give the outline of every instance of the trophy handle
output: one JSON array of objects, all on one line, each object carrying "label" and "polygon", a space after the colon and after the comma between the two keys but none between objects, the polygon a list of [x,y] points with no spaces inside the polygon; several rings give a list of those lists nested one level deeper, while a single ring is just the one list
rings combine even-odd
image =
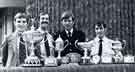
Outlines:
[{"label": "trophy handle", "polygon": [[25,42],[20,41],[21,44],[25,45]]},{"label": "trophy handle", "polygon": [[26,57],[28,57],[28,47],[27,42],[25,42],[25,46],[26,52]]},{"label": "trophy handle", "polygon": [[64,48],[62,49],[64,49],[69,45],[69,41],[67,40],[64,41],[68,43],[64,46]]}]

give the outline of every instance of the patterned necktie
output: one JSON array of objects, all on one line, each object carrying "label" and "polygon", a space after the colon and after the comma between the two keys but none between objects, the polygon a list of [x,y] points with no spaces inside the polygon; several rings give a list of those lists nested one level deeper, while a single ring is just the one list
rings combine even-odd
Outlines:
[{"label": "patterned necktie", "polygon": [[26,57],[26,51],[23,39],[24,38],[20,37],[19,50],[19,60],[20,64],[24,63],[24,61]]},{"label": "patterned necktie", "polygon": [[99,51],[98,55],[101,56],[102,54],[102,41],[104,40],[100,39],[99,42]]},{"label": "patterned necktie", "polygon": [[45,50],[47,51],[45,51],[47,55],[47,57],[50,56],[50,50],[47,38],[47,36],[45,34],[44,40],[46,40],[46,42],[44,44],[46,49]]}]

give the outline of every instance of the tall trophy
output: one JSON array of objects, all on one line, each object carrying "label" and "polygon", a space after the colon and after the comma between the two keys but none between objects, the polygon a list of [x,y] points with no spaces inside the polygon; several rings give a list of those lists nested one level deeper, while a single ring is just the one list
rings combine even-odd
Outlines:
[{"label": "tall trophy", "polygon": [[32,24],[31,29],[30,31],[27,31],[23,34],[23,38],[25,42],[26,51],[26,55],[25,64],[24,62],[23,66],[29,66],[27,67],[31,66],[29,67],[34,66],[32,67],[37,66],[42,66],[42,65],[39,58],[35,55],[35,49],[36,49],[34,45],[35,42],[39,42],[43,39],[42,35],[43,36],[42,34],[36,31],[35,32],[35,28]]},{"label": "tall trophy", "polygon": [[68,43],[64,46],[64,42],[61,37],[60,34],[59,36],[56,40],[55,43],[55,47],[57,48],[55,48],[58,52],[57,61],[58,59],[58,64],[60,64],[62,59],[61,54],[62,51],[69,45],[69,41],[68,40],[64,41]]},{"label": "tall trophy", "polygon": [[58,52],[58,54],[57,59],[61,59],[61,51],[63,50],[64,46],[64,42],[61,37],[60,34],[59,36],[55,42],[56,49]]}]

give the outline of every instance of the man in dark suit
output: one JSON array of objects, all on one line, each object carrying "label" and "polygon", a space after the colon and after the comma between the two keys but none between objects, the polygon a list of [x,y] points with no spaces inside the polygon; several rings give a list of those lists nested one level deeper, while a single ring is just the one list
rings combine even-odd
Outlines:
[{"label": "man in dark suit", "polygon": [[[75,45],[76,42],[84,42],[85,40],[85,36],[84,32],[78,30],[73,26],[75,25],[74,22],[74,16],[72,12],[70,11],[66,11],[62,14],[61,18],[61,22],[64,27],[64,30],[61,32],[57,34],[56,35],[54,38],[54,39],[58,38],[59,34],[60,35],[64,42],[66,42],[66,43],[63,44],[66,45],[68,43],[68,45],[61,53],[62,56],[65,56],[70,53],[76,53],[81,55],[82,57],[83,53],[83,49],[80,48]],[[65,41],[69,41],[67,42]],[[56,54],[57,56],[57,53]]]},{"label": "man in dark suit", "polygon": [[2,54],[3,53],[2,59],[3,63],[3,66],[8,67],[12,67],[17,66],[23,63],[25,58],[26,58],[26,52],[24,42],[22,37],[22,33],[26,30],[27,22],[26,15],[23,13],[17,13],[14,18],[14,24],[16,29],[15,32],[11,33],[10,35],[6,37],[1,46],[3,50]]}]

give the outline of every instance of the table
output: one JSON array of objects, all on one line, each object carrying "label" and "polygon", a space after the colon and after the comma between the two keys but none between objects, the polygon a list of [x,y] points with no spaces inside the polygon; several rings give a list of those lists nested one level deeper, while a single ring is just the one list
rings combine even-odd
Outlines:
[{"label": "table", "polygon": [[135,70],[135,64],[104,64],[90,65],[85,65],[71,64],[63,64],[63,65],[56,67],[14,67],[6,69],[1,67],[0,70],[0,72],[134,72]]}]

